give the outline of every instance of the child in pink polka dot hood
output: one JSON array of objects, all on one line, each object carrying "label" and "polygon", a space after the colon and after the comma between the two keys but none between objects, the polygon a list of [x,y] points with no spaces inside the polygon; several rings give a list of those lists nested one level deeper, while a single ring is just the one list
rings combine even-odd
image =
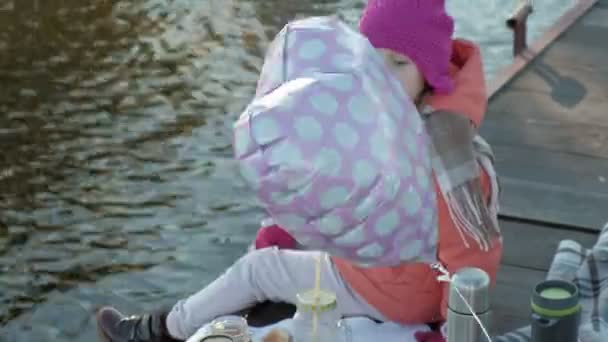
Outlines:
[{"label": "child in pink polka dot hood", "polygon": [[[486,271],[494,282],[502,253],[502,243],[497,221],[498,189],[490,148],[476,132],[484,115],[487,104],[483,69],[479,49],[474,43],[460,39],[453,40],[453,19],[445,12],[444,0],[369,0],[359,24],[360,30],[383,56],[394,74],[401,82],[410,98],[414,100],[423,113],[426,128],[431,136],[433,163],[433,185],[437,195],[438,241],[437,259],[452,273],[463,267],[478,267]],[[364,268],[352,263],[350,259],[334,257],[333,261],[343,279],[360,295],[390,320],[407,323],[444,321],[447,307],[447,285],[438,283],[434,272],[423,262],[410,262],[394,267]],[[255,247],[278,246],[282,248],[298,248],[290,234],[274,221],[267,220],[256,236]]]}]

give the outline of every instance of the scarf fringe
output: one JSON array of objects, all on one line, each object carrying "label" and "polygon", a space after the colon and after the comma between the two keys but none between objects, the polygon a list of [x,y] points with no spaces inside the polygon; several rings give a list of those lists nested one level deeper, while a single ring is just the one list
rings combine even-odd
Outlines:
[{"label": "scarf fringe", "polygon": [[499,197],[501,191],[499,182],[497,174],[493,165],[493,161],[491,157],[491,150],[489,155],[487,155],[482,153],[478,153],[477,159],[479,163],[484,170],[488,174],[490,181],[490,197],[488,207],[490,214],[491,218],[494,222],[494,225],[499,233],[500,242],[502,242],[502,234],[500,234],[500,230],[498,220],[498,215],[500,210]]},{"label": "scarf fringe", "polygon": [[484,251],[488,250],[490,246],[490,240],[487,231],[484,227],[483,223],[479,216],[479,208],[475,206],[473,199],[464,185],[449,192],[445,196],[449,213],[454,222],[463,242],[468,249],[470,246],[465,236],[467,236],[475,241],[480,247]]},{"label": "scarf fringe", "polygon": [[491,248],[496,240],[502,241],[502,237],[500,231],[497,218],[498,210],[498,194],[499,190],[496,174],[490,160],[482,155],[479,159],[481,165],[488,174],[490,179],[491,194],[488,204],[482,197],[481,185],[478,178],[469,181],[451,190],[444,194],[446,201],[449,213],[454,222],[463,242],[468,249],[470,246],[465,236],[467,236],[475,241],[482,250],[486,251]]}]

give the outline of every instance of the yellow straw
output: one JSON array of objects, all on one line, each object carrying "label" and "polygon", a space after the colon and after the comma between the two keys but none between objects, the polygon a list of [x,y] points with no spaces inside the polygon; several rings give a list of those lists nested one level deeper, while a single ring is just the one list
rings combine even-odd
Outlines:
[{"label": "yellow straw", "polygon": [[316,258],[315,273],[315,285],[313,294],[315,299],[315,309],[313,312],[313,332],[314,340],[318,340],[317,328],[318,326],[318,313],[320,298],[320,285],[321,263],[321,254]]},{"label": "yellow straw", "polygon": [[317,301],[319,300],[320,292],[320,284],[321,264],[321,257],[320,255],[316,257],[315,279],[315,283],[314,294]]}]

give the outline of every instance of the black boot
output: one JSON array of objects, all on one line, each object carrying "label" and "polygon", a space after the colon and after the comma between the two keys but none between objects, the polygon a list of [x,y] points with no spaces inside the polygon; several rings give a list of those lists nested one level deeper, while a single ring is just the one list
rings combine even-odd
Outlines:
[{"label": "black boot", "polygon": [[168,332],[165,324],[167,313],[161,312],[146,314],[139,316],[125,316],[115,309],[110,307],[104,307],[97,312],[96,318],[98,331],[101,341],[106,342],[181,342],[171,337]]}]

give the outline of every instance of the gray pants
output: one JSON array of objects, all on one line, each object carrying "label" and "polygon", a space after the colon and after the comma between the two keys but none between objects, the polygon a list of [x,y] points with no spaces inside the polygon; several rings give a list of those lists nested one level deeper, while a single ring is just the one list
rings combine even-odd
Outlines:
[{"label": "gray pants", "polygon": [[[311,251],[280,250],[276,248],[267,248],[250,252],[241,258],[222,275],[210,284],[195,294],[177,303],[167,317],[167,326],[170,334],[179,339],[186,339],[193,335],[197,330],[217,317],[234,313],[266,300],[296,304],[296,293],[314,287],[315,259],[320,253]],[[321,258],[321,288],[334,292],[337,297],[338,309],[343,317],[354,316],[365,316],[382,321],[386,320],[380,313],[356,294],[343,280],[329,257],[324,253]]]}]

